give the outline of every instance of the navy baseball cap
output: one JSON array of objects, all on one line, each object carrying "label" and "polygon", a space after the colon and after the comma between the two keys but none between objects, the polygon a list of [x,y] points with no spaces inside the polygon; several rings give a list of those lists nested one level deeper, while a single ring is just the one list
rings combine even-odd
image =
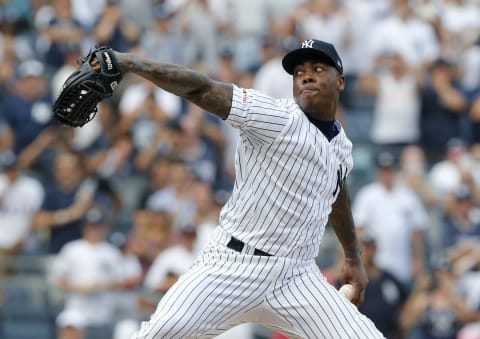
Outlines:
[{"label": "navy baseball cap", "polygon": [[336,68],[340,74],[343,74],[343,65],[341,60],[334,46],[330,43],[323,41],[314,39],[310,39],[302,42],[301,47],[293,50],[287,53],[284,57],[282,61],[283,67],[287,73],[292,74],[294,70],[295,66],[302,62],[306,57],[319,57],[323,59]]},{"label": "navy baseball cap", "polygon": [[4,152],[1,152],[0,155],[0,169],[9,168],[15,167],[17,163],[18,158],[17,157],[12,151],[8,151]]},{"label": "navy baseball cap", "polygon": [[393,154],[387,151],[384,151],[377,155],[375,161],[378,168],[384,169],[391,168],[395,168],[396,166],[396,160]]},{"label": "navy baseball cap", "polygon": [[107,221],[106,213],[100,208],[98,207],[93,207],[88,210],[87,211],[83,217],[84,224],[89,225],[104,225]]}]

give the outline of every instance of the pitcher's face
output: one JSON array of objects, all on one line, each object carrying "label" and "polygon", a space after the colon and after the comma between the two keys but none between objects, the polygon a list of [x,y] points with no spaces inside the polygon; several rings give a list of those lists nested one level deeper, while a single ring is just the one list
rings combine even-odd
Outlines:
[{"label": "pitcher's face", "polygon": [[304,62],[297,65],[294,70],[293,77],[293,95],[297,103],[304,112],[308,113],[319,112],[332,105],[332,101],[336,103],[340,91],[344,90],[344,76],[339,74],[336,68],[320,60],[310,59],[306,59]]}]

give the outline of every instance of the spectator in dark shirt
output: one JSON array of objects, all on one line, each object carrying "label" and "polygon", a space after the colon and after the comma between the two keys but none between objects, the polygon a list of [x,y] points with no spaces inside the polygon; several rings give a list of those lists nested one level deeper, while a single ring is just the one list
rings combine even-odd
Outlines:
[{"label": "spectator in dark shirt", "polygon": [[407,335],[415,333],[419,338],[438,339],[453,339],[457,338],[457,334],[463,325],[471,322],[475,322],[479,320],[479,314],[469,308],[465,298],[461,295],[456,287],[457,283],[457,276],[453,273],[451,265],[448,261],[443,258],[434,263],[432,272],[421,277],[417,281],[414,289],[407,300],[400,316],[402,327]]},{"label": "spectator in dark shirt", "polygon": [[434,162],[440,160],[445,152],[447,141],[453,138],[463,137],[463,132],[461,126],[461,121],[466,118],[467,107],[468,103],[467,97],[460,85],[455,78],[455,66],[448,61],[443,59],[438,59],[432,66],[430,70],[430,77],[424,85],[421,94],[421,118],[420,122],[421,134],[421,145],[425,150],[430,162]]},{"label": "spectator in dark shirt", "polygon": [[49,43],[49,46],[45,53],[45,60],[46,64],[54,69],[60,68],[66,61],[66,56],[73,46],[81,44],[85,38],[85,33],[81,23],[74,19],[72,11],[71,1],[59,0],[53,0],[53,8],[54,12],[52,17],[47,24],[42,30],[42,35],[46,38]]},{"label": "spectator in dark shirt", "polygon": [[19,154],[27,146],[47,127],[54,124],[52,110],[52,100],[46,79],[44,66],[40,61],[34,60],[29,60],[21,63],[18,67],[17,72],[18,81],[15,84],[11,93],[7,95],[4,106],[4,113],[5,119],[14,136],[14,153]]},{"label": "spectator in dark shirt", "polygon": [[85,211],[91,206],[94,196],[95,189],[90,182],[84,181],[85,176],[85,172],[82,167],[83,162],[80,155],[72,152],[64,151],[56,155],[53,171],[55,172],[55,180],[48,182],[45,186],[45,199],[41,210],[33,217],[33,227],[36,229],[50,229],[50,238],[48,252],[52,254],[58,253],[62,246],[67,242],[81,238],[81,225],[80,220]]},{"label": "spectator in dark shirt", "polygon": [[118,0],[107,0],[103,13],[99,20],[95,26],[94,34],[95,38],[99,44],[107,44],[117,51],[126,52],[139,40],[141,31],[138,27],[123,14]]},{"label": "spectator in dark shirt", "polygon": [[480,241],[480,223],[477,217],[479,210],[475,205],[471,190],[468,186],[462,184],[454,193],[442,219],[441,228],[443,249],[448,251],[465,244],[467,245],[477,243]]},{"label": "spectator in dark shirt", "polygon": [[407,297],[407,292],[402,285],[392,274],[375,264],[375,257],[377,248],[375,238],[367,233],[364,233],[361,238],[363,249],[363,258],[369,281],[366,291],[364,303],[359,308],[360,312],[366,315],[372,320],[380,331],[389,339],[400,338],[398,316],[403,305]]},{"label": "spectator in dark shirt", "polygon": [[469,114],[470,122],[469,120],[470,134],[470,139],[471,143],[480,143],[480,86],[470,93],[470,103]]}]

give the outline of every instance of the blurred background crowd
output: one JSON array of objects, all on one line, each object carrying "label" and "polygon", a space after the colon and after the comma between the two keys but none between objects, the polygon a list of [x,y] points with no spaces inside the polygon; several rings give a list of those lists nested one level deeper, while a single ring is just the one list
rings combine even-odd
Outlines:
[{"label": "blurred background crowd", "polygon": [[[95,44],[107,44],[121,52],[131,51],[159,61],[181,64],[201,71],[216,79],[262,91],[276,98],[291,97],[291,78],[282,70],[281,59],[286,50],[306,39],[314,38],[333,42],[343,59],[346,81],[338,117],[353,142],[354,168],[349,180],[354,218],[362,244],[370,284],[361,311],[369,316],[388,338],[472,339],[480,336],[480,0],[22,0],[0,0],[0,337],[8,339],[55,338],[124,339],[152,313],[159,299],[194,260],[216,226],[220,209],[228,198],[234,181],[233,157],[239,134],[219,119],[137,77],[126,75],[112,98],[101,103],[96,118],[80,129],[62,127],[52,116],[52,104],[67,76],[77,68],[77,60]],[[342,255],[333,232],[328,228],[317,262],[331,283],[339,285]],[[247,325],[226,334],[225,338],[283,338],[278,334],[256,325]]]}]

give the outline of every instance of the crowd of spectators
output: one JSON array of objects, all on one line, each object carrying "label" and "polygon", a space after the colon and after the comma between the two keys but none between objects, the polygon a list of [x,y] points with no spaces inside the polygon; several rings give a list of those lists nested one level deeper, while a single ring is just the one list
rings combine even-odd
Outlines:
[{"label": "crowd of spectators", "polygon": [[[59,338],[71,338],[72,332],[90,339],[111,337],[118,339],[135,328],[153,310],[159,298],[190,265],[211,234],[234,183],[234,154],[238,133],[217,118],[135,76],[126,75],[112,98],[101,103],[96,118],[82,128],[73,129],[60,125],[52,116],[52,104],[67,76],[77,67],[76,61],[95,44],[107,44],[121,52],[131,51],[159,61],[176,63],[202,71],[215,79],[260,90],[276,98],[291,97],[291,79],[282,69],[280,58],[291,45],[312,37],[334,43],[343,59],[346,81],[338,116],[354,143],[355,168],[351,176],[353,216],[364,248],[365,261],[371,282],[363,309],[390,338],[480,338],[480,305],[480,0],[9,0],[1,0],[0,13],[0,260],[32,255],[52,259],[48,272],[52,287],[65,294],[57,321]],[[337,263],[342,256],[334,251],[332,262],[319,257],[322,269],[333,284],[338,283]]]}]

